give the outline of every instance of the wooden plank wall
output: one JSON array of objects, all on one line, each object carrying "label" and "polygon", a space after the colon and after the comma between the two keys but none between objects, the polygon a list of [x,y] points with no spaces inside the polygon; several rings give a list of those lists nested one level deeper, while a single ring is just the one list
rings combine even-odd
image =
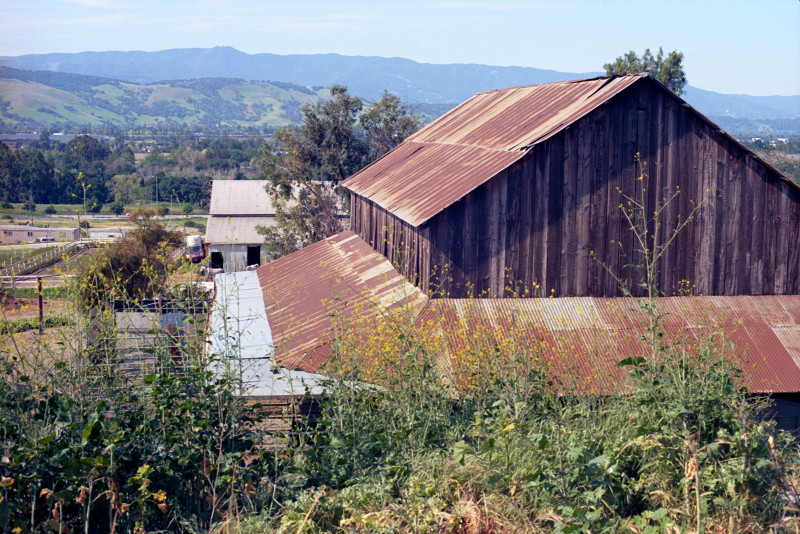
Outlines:
[{"label": "wooden plank wall", "polygon": [[385,256],[399,272],[424,291],[428,292],[432,279],[431,274],[436,270],[430,264],[430,246],[425,228],[416,228],[388,212],[373,202],[357,195],[351,195],[351,229],[377,251]]},{"label": "wooden plank wall", "polygon": [[[692,213],[695,217],[662,252],[655,285],[665,294],[743,295],[800,294],[800,189],[786,182],[677,100],[651,82],[640,83],[545,142],[533,148],[528,156],[416,229],[370,202],[353,195],[352,229],[390,259],[405,274],[419,274],[421,289],[439,288],[435,295],[455,297],[482,296],[622,296],[618,279],[625,280],[634,295],[641,294],[642,271],[631,266],[644,262],[621,208],[629,207],[622,194],[644,201],[648,215],[671,198],[658,220],[648,223],[649,245],[670,241],[678,224]],[[640,181],[641,170],[634,161],[638,152],[647,177]]]}]

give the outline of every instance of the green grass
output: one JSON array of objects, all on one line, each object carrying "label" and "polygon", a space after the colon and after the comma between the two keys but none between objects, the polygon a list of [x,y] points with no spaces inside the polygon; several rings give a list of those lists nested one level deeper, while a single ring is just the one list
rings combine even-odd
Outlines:
[{"label": "green grass", "polygon": [[[39,329],[39,318],[31,318],[29,319],[21,319],[10,321],[0,321],[0,335],[6,335],[13,334]],[[44,328],[50,328],[68,326],[76,324],[71,318],[63,316],[46,316],[43,318]]]},{"label": "green grass", "polygon": [[[62,286],[60,287],[49,287],[43,288],[42,293],[43,298],[50,300],[55,299],[67,299],[74,296],[73,291],[69,286]],[[7,289],[5,293],[15,298],[26,299],[33,299],[38,297],[37,289],[33,288],[16,288],[14,289]]]},{"label": "green grass", "polygon": [[[123,82],[115,84],[99,83],[86,77],[81,88],[58,89],[58,81],[50,80],[56,86],[50,87],[39,83],[9,78],[4,79],[5,92],[4,99],[8,104],[7,109],[0,112],[0,119],[11,126],[26,120],[44,124],[59,124],[72,123],[94,125],[110,124],[129,124],[149,125],[169,122],[181,125],[198,125],[217,123],[232,126],[263,126],[276,127],[291,124],[299,114],[301,104],[322,100],[325,90],[320,90],[313,94],[307,93],[298,88],[286,88],[266,83],[231,79],[220,85],[217,80],[195,80],[152,84],[144,86]],[[95,95],[90,102],[85,96],[88,89]]]}]

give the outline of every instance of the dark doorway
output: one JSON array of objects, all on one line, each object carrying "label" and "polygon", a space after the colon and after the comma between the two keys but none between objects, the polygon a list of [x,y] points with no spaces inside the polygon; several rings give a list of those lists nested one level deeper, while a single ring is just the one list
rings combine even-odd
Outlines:
[{"label": "dark doorway", "polygon": [[212,251],[210,258],[210,267],[213,269],[223,269],[223,256],[221,252],[217,251]]},{"label": "dark doorway", "polygon": [[258,245],[254,246],[247,246],[247,259],[246,266],[255,265],[260,265],[261,261],[260,251],[261,247]]}]

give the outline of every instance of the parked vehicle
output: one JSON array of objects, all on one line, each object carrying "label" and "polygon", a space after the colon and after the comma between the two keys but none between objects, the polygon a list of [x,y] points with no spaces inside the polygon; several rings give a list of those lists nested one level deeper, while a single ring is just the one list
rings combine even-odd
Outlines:
[{"label": "parked vehicle", "polygon": [[198,263],[206,257],[205,246],[204,242],[201,236],[197,235],[190,235],[186,237],[186,247],[184,256],[186,260],[194,263]]}]

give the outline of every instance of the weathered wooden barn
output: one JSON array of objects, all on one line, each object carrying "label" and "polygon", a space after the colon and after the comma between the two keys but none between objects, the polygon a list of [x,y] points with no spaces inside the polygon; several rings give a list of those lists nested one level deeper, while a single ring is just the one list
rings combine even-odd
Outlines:
[{"label": "weathered wooden barn", "polygon": [[[325,375],[330,361],[346,353],[343,347],[351,342],[366,361],[392,351],[373,339],[382,318],[398,317],[434,342],[428,353],[437,355],[437,370],[448,383],[457,384],[474,369],[471,355],[487,361],[508,355],[497,351],[504,337],[542,361],[554,378],[572,386],[571,392],[595,394],[629,387],[626,370],[617,365],[622,358],[647,352],[641,341],[647,325],[637,298],[624,298],[616,277],[629,280],[636,295],[641,271],[629,266],[642,261],[622,208],[628,208],[625,196],[643,199],[646,216],[668,203],[648,229],[650,244],[666,244],[689,215],[692,219],[659,258],[656,285],[670,297],[657,300],[656,309],[672,342],[691,347],[713,342],[742,370],[741,385],[776,400],[776,419],[782,428],[798,429],[800,415],[800,189],[651,77],[636,75],[521,87],[478,94],[407,139],[394,150],[344,182],[351,192],[351,229],[262,266],[256,273],[264,302],[263,315],[271,333],[271,362],[276,368]],[[510,293],[549,298],[509,299]]]},{"label": "weathered wooden barn", "polygon": [[[677,236],[658,262],[657,287],[669,295],[678,293],[688,281],[696,295],[800,295],[800,187],[768,165],[648,74],[536,85],[479,93],[410,137],[391,152],[344,182],[351,193],[351,229],[432,297],[507,296],[512,292],[534,296],[620,296],[622,292],[615,276],[628,281],[634,294],[639,293],[640,271],[629,266],[643,260],[621,208],[628,208],[624,195],[638,199],[644,190],[645,213],[649,214],[678,193],[647,230],[657,243],[666,243],[680,223],[693,213],[693,219]],[[635,158],[646,163],[644,178]]]}]

